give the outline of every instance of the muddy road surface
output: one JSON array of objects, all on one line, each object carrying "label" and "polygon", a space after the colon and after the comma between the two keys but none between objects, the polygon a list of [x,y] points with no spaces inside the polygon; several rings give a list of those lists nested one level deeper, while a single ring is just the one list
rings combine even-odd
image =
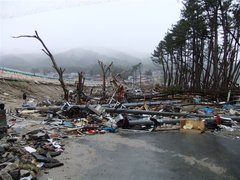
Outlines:
[{"label": "muddy road surface", "polygon": [[82,179],[97,180],[105,180],[109,179],[124,180],[132,180],[165,179],[203,180],[201,179],[217,180],[226,179],[235,180],[239,179],[240,175],[239,167],[240,165],[240,141],[236,140],[212,135],[207,133],[203,134],[188,134],[176,132],[157,132],[153,133],[147,132],[136,132],[122,131],[116,134],[109,134],[89,136],[67,139],[65,143],[66,150],[59,158],[60,161],[64,162],[64,166],[50,170],[42,171],[39,177],[40,180],[44,180],[51,179],[55,180],[65,179],[78,180]]}]

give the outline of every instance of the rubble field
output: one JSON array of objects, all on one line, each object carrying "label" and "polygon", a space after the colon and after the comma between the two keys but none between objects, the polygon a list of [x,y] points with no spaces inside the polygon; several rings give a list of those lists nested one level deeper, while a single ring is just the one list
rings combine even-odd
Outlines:
[{"label": "rubble field", "polygon": [[[90,97],[85,103],[77,104],[73,100],[65,101],[61,98],[62,91],[61,86],[54,84],[45,84],[37,82],[11,81],[2,81],[0,87],[0,136],[0,179],[23,179],[43,179],[48,177],[48,174],[60,178],[64,173],[64,168],[71,168],[70,165],[78,166],[83,176],[88,169],[87,164],[91,161],[98,158],[95,152],[84,145],[84,141],[92,141],[99,142],[99,147],[101,144],[101,137],[103,142],[108,141],[116,144],[120,140],[122,144],[127,143],[128,146],[147,147],[137,141],[131,140],[119,136],[120,132],[128,132],[124,134],[125,137],[129,133],[158,133],[171,132],[189,134],[194,134],[200,136],[204,133],[208,133],[212,136],[222,136],[234,140],[239,141],[240,137],[240,109],[237,102],[216,102],[197,95],[185,96],[182,99],[171,96],[167,99],[145,100],[142,96],[137,100],[138,96],[133,91],[134,101],[126,101],[118,102],[115,92],[104,102],[97,97]],[[78,157],[78,161],[74,161],[74,153],[78,152],[78,146],[82,146],[80,151],[83,157]],[[52,174],[50,169],[56,169],[60,167],[61,173],[56,172]],[[109,149],[113,148],[110,143],[106,145],[105,149]],[[85,164],[83,165],[79,164],[79,160]],[[63,179],[68,179],[67,173]],[[75,174],[77,169],[73,169]],[[157,96],[156,94],[150,96]],[[151,148],[155,151],[154,147]]]}]

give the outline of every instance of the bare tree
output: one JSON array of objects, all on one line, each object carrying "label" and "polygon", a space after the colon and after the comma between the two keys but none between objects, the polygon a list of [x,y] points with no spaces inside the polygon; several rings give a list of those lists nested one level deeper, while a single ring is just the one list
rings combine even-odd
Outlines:
[{"label": "bare tree", "polygon": [[106,81],[107,73],[110,72],[110,69],[113,63],[112,61],[108,66],[104,64],[103,63],[102,61],[98,60],[98,63],[100,66],[102,74],[102,79],[103,83],[102,88],[102,98],[104,99],[106,96]]},{"label": "bare tree", "polygon": [[65,70],[66,69],[62,69],[62,68],[57,66],[56,62],[54,57],[47,47],[43,41],[39,36],[37,31],[35,31],[35,35],[27,35],[13,36],[13,38],[24,38],[22,37],[30,38],[34,38],[38,40],[42,45],[43,47],[42,51],[51,59],[53,66],[53,67],[57,72],[59,77],[59,81],[63,90],[64,94],[64,98],[67,102],[68,100],[68,89],[67,89],[64,81],[63,74]]},{"label": "bare tree", "polygon": [[137,71],[139,71],[140,81],[139,80],[140,84],[140,88],[141,86],[141,69],[142,63],[139,63],[133,66],[132,67],[133,81],[134,84],[136,84],[137,78]]},{"label": "bare tree", "polygon": [[77,92],[77,104],[81,104],[82,102],[82,100],[85,96],[83,92],[83,89],[85,80],[84,73],[82,72],[80,73],[78,73],[78,77]]}]

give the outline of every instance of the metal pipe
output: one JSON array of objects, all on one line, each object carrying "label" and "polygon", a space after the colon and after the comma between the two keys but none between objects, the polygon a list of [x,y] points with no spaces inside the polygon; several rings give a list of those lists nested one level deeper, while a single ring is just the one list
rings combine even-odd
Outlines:
[{"label": "metal pipe", "polygon": [[[159,105],[176,104],[181,102],[182,101],[173,100],[175,101],[170,100],[168,101],[159,101],[149,102],[127,103],[123,103],[121,104],[123,107],[127,107],[144,106],[142,105],[147,104],[149,106]],[[54,111],[60,110],[62,106],[50,106],[46,107],[20,107],[15,109],[23,109],[45,111],[52,110],[56,110]],[[94,105],[71,105],[67,108],[69,109],[74,108],[84,109],[88,107],[95,108],[98,104]],[[102,107],[112,107],[117,104],[101,104]]]},{"label": "metal pipe", "polygon": [[[129,117],[129,123],[131,126],[134,125],[154,125],[154,122],[152,121],[148,118],[144,118],[136,120],[137,119],[131,120],[130,118],[132,117]],[[184,120],[182,119],[176,119],[166,118],[160,119],[158,118],[156,119],[157,121],[160,125],[165,124],[173,124],[180,123],[181,120]],[[205,123],[211,122],[215,122],[215,119],[213,118],[208,118],[204,120],[207,122]],[[200,120],[197,118],[189,118],[186,120]]]},{"label": "metal pipe", "polygon": [[240,116],[231,116],[225,115],[220,117],[221,119],[222,120],[228,118],[229,118],[234,121],[240,122]]},{"label": "metal pipe", "polygon": [[[152,101],[146,102],[139,102],[127,103],[123,103],[120,105],[127,107],[142,106],[145,104],[147,104],[149,106],[157,105],[161,105],[176,104],[183,102],[179,100],[168,100],[166,101],[154,101],[150,102]],[[102,104],[103,107],[111,107],[112,105],[116,105],[114,104]]]},{"label": "metal pipe", "polygon": [[110,113],[120,113],[137,114],[143,114],[152,115],[165,116],[169,116],[186,117],[198,117],[207,118],[214,117],[214,115],[199,114],[183,113],[167,112],[150,111],[142,110],[125,109],[106,108],[105,107],[105,112]]},{"label": "metal pipe", "polygon": [[[129,124],[130,126],[137,125],[154,125],[154,122],[149,120],[150,119],[140,119],[138,120],[129,120]],[[168,124],[175,124],[180,122],[180,120],[178,119],[157,119],[157,121],[161,124],[165,124],[163,123]]]}]

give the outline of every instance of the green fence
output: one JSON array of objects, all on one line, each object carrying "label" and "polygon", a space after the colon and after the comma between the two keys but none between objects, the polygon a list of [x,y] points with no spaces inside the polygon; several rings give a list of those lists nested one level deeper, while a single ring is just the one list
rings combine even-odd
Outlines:
[{"label": "green fence", "polygon": [[49,79],[54,80],[58,80],[58,78],[51,77],[43,75],[31,73],[30,72],[26,72],[13,69],[5,67],[1,67],[0,65],[0,70],[3,71],[12,73],[17,74],[24,75],[32,77],[36,77]]}]

